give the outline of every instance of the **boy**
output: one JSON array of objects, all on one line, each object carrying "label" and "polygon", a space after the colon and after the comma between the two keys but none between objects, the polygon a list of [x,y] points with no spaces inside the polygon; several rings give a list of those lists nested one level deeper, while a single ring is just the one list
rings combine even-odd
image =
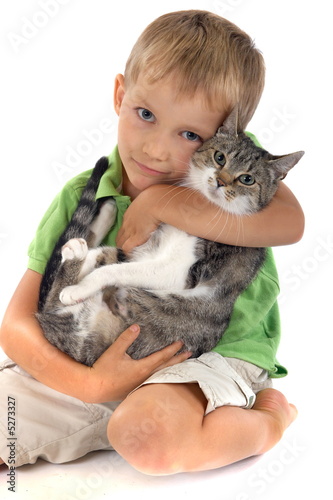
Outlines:
[{"label": "boy", "polygon": [[[35,462],[38,456],[52,462],[66,462],[97,449],[115,449],[138,470],[151,474],[163,474],[216,468],[270,449],[281,437],[285,429],[296,416],[296,409],[288,403],[282,394],[270,388],[270,378],[284,375],[285,371],[275,359],[279,338],[279,322],[276,300],[278,289],[276,273],[270,250],[259,275],[237,302],[227,331],[213,352],[205,354],[197,360],[189,359],[190,353],[177,354],[182,340],[142,360],[134,361],[125,352],[140,332],[135,324],[125,331],[91,368],[81,365],[48,343],[34,317],[42,274],[53,246],[73,212],[90,172],[86,172],[69,182],[52,204],[43,219],[29,250],[29,266],[8,307],[1,330],[1,345],[11,359],[3,363],[0,380],[20,402],[16,466]],[[247,35],[232,24],[216,15],[201,11],[168,13],[149,25],[134,47],[126,66],[125,75],[116,75],[114,103],[119,119],[118,146],[109,157],[110,167],[101,180],[97,197],[115,196],[119,216],[104,243],[120,245],[126,251],[143,242],[160,222],[166,222],[195,235],[231,244],[263,246],[291,243],[299,239],[303,228],[303,215],[298,203],[288,189],[282,184],[270,206],[260,213],[244,219],[227,215],[204,201],[196,192],[188,200],[188,191],[174,184],[185,175],[190,156],[207,139],[211,137],[237,101],[240,111],[240,128],[244,129],[254,113],[263,88],[264,66],[262,58]],[[0,443],[0,456],[6,461],[6,429],[4,408],[0,414],[3,437]],[[3,395],[1,405],[8,405]]]}]

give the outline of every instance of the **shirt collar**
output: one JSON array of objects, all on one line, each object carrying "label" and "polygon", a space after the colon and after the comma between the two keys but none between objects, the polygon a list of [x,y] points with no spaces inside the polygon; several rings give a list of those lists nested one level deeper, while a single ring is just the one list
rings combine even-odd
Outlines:
[{"label": "shirt collar", "polygon": [[107,197],[123,196],[121,192],[122,188],[122,163],[119,155],[118,146],[116,146],[112,152],[108,157],[109,167],[103,175],[100,181],[98,189],[96,195],[96,199]]}]

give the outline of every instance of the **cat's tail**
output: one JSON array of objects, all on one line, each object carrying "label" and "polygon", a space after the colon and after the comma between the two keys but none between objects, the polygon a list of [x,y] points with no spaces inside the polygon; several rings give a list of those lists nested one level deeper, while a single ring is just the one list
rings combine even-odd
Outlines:
[{"label": "cat's tail", "polygon": [[38,311],[42,310],[49,291],[53,283],[61,262],[61,250],[63,246],[69,239],[76,238],[82,238],[87,239],[90,231],[89,227],[99,210],[99,201],[95,199],[97,191],[101,178],[108,167],[108,157],[102,157],[96,164],[88,181],[83,191],[77,207],[68,225],[58,240],[47,264],[40,288]]}]

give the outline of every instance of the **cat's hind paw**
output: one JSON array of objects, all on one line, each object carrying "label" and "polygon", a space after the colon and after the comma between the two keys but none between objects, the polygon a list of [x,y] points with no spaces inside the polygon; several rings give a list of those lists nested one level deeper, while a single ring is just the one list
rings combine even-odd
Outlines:
[{"label": "cat's hind paw", "polygon": [[103,293],[103,301],[107,304],[109,308],[113,313],[114,315],[118,316],[122,316],[123,318],[127,318],[128,312],[127,302],[126,300],[128,294],[126,288],[122,288],[118,289],[114,287],[107,287]]},{"label": "cat's hind paw", "polygon": [[62,253],[62,262],[69,260],[77,259],[80,260],[84,260],[87,255],[88,251],[88,247],[86,241],[82,238],[73,238],[68,241],[62,248],[61,255]]}]

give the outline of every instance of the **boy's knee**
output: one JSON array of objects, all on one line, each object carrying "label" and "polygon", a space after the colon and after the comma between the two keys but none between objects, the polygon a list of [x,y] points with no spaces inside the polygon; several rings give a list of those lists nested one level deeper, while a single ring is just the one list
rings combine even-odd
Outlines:
[{"label": "boy's knee", "polygon": [[126,461],[136,469],[143,473],[151,475],[161,475],[172,474],[180,471],[179,463],[177,465],[177,449],[171,427],[166,420],[158,418],[154,413],[154,402],[145,405],[138,409],[129,404],[124,403],[118,407],[110,419],[108,426],[108,438],[111,445]]}]

